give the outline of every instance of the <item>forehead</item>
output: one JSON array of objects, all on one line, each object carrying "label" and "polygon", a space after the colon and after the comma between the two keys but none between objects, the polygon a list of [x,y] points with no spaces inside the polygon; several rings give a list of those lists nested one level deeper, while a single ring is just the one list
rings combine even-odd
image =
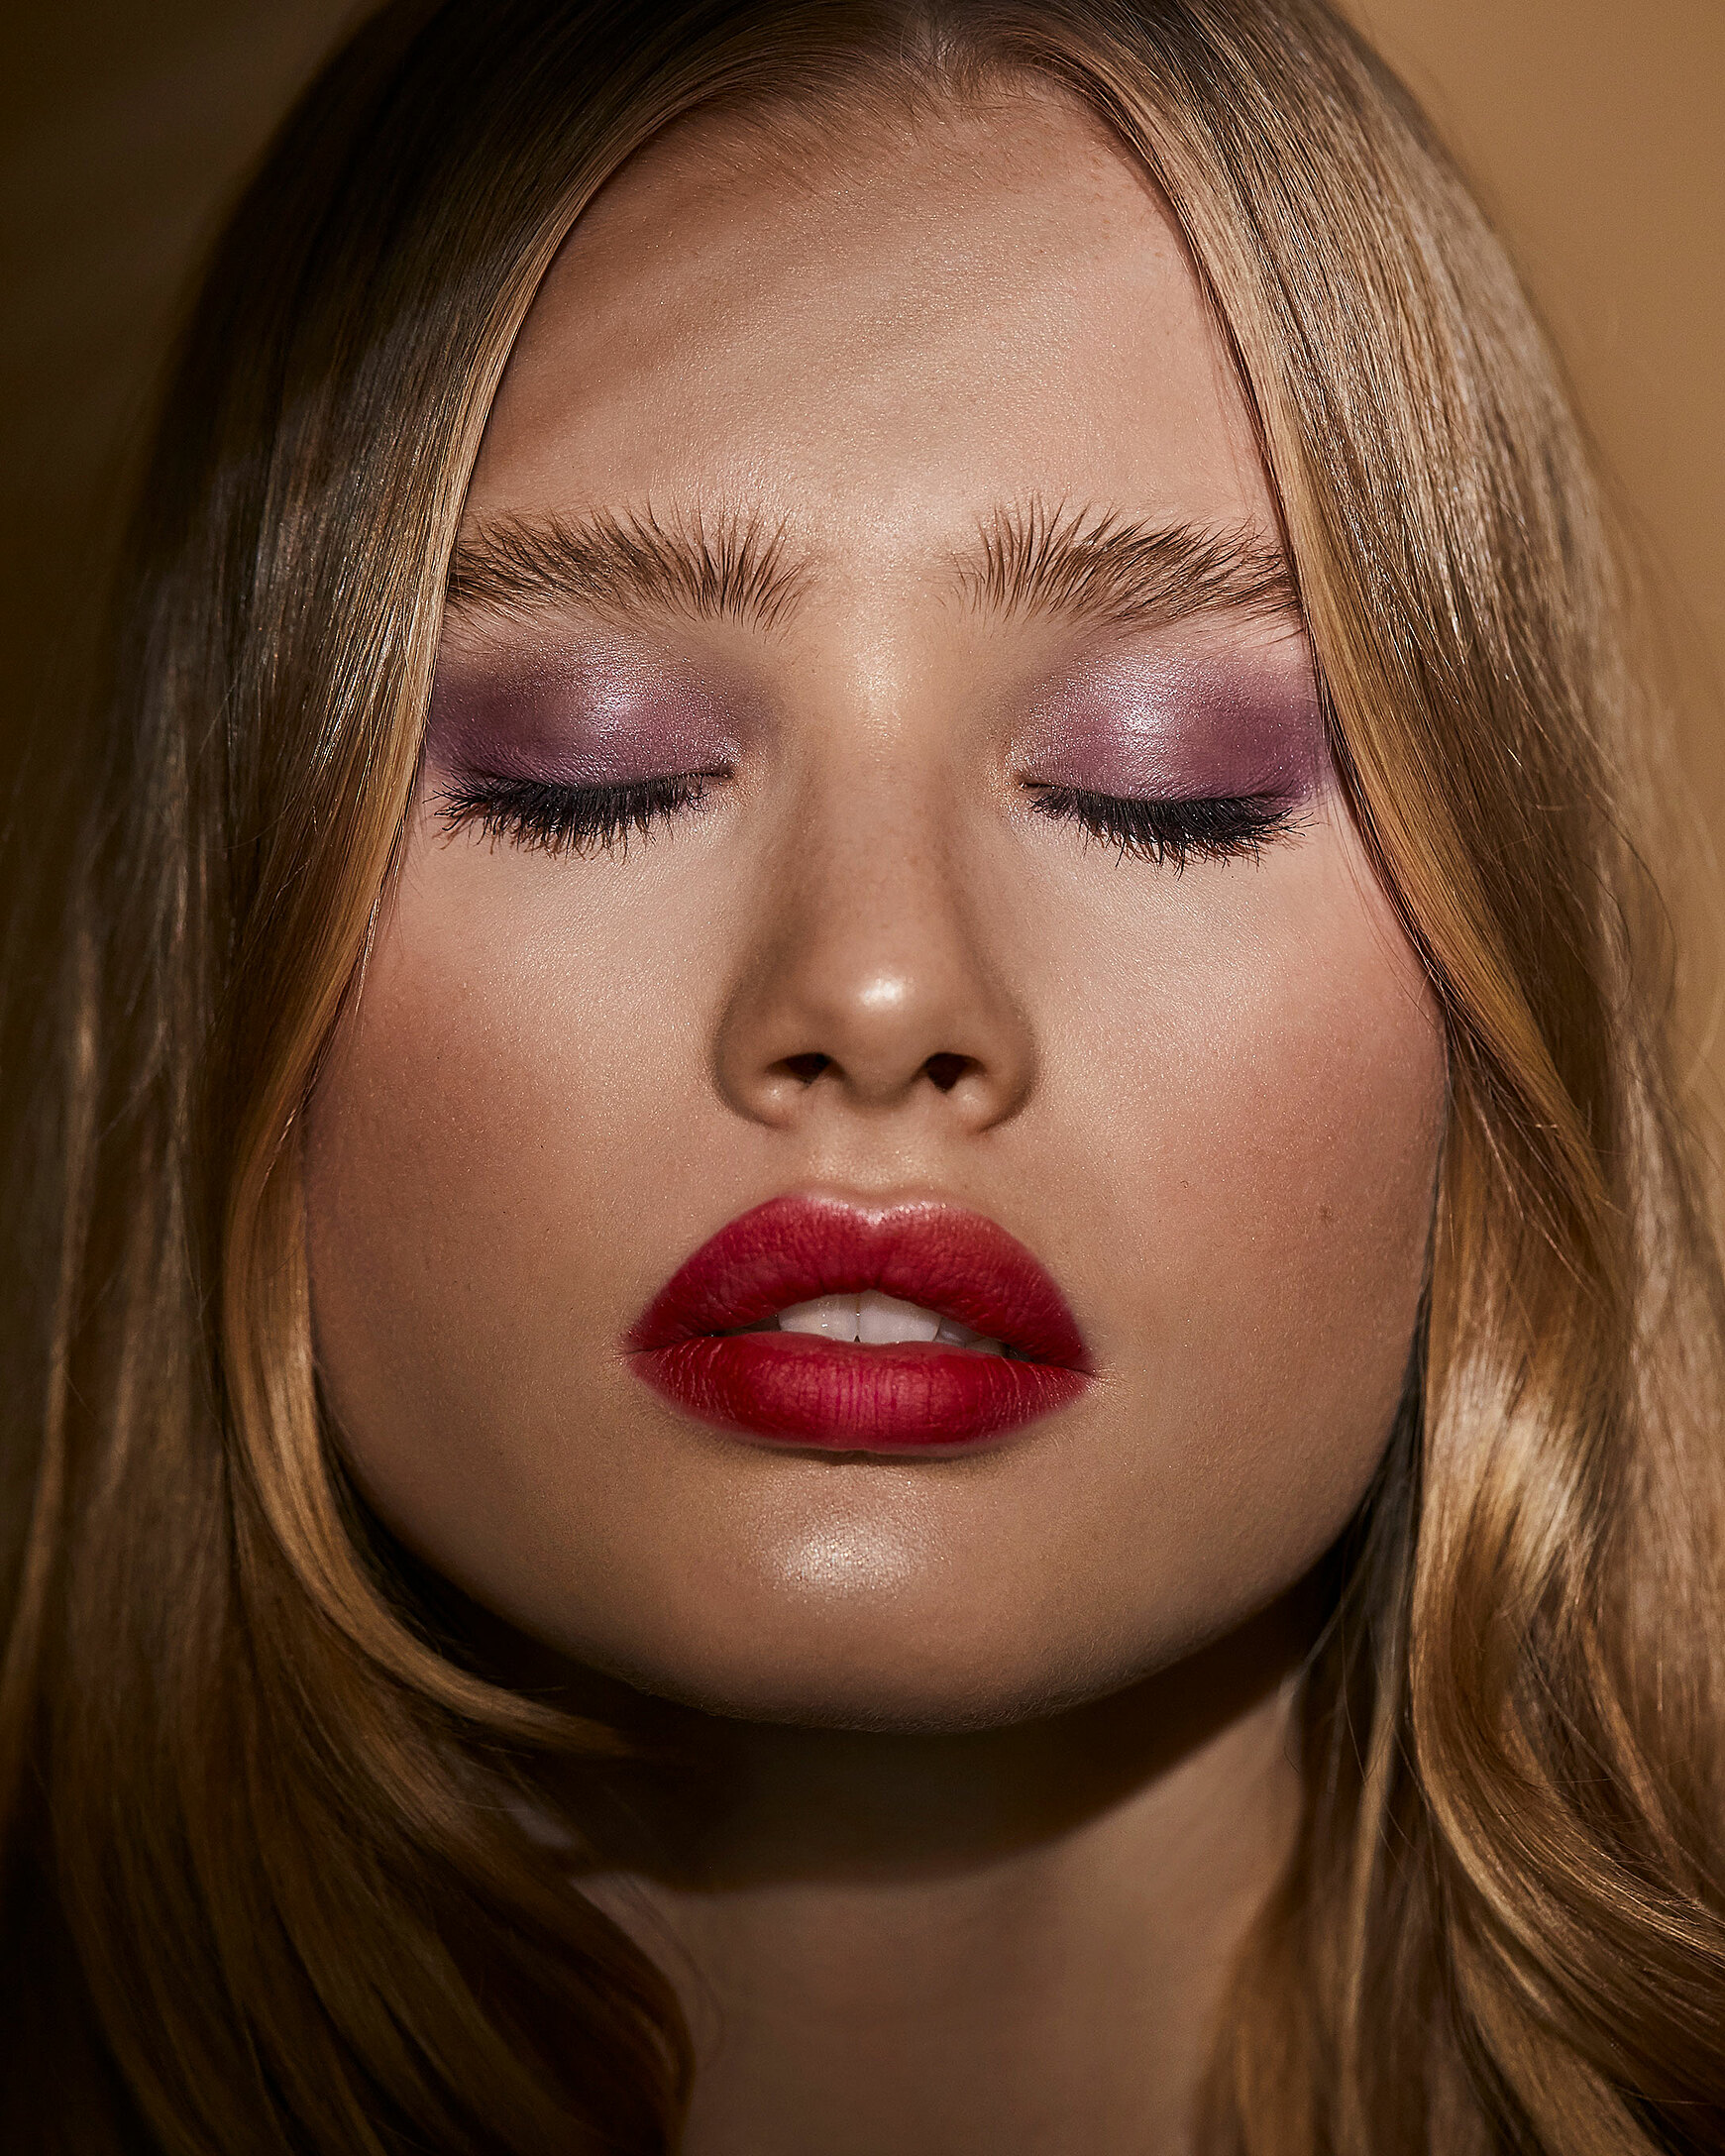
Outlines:
[{"label": "forehead", "polygon": [[480,518],[626,502],[743,505],[852,554],[947,541],[987,505],[1006,498],[1098,504],[1151,519],[1273,531],[1274,515],[1244,401],[1178,236],[1147,175],[1094,116],[1062,92],[1027,84],[979,103],[839,117],[698,118],[661,137],[611,181],[578,223],[530,310],[493,409],[468,503]]}]

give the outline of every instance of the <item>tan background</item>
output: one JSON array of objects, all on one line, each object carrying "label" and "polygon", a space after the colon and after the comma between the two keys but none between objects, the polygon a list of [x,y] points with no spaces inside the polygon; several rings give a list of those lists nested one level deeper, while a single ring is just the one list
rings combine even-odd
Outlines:
[{"label": "tan background", "polygon": [[[1354,0],[1355,14],[1433,111],[1479,184],[1568,358],[1583,410],[1644,526],[1691,662],[1725,672],[1725,0]],[[8,38],[0,197],[7,304],[1,339],[0,694],[13,739],[26,709],[40,707],[56,646],[64,659],[66,601],[86,578],[120,444],[140,408],[185,268],[285,101],[356,8],[351,0],[42,0],[14,12]],[[1725,746],[1715,708],[1699,689],[1683,721],[1683,771],[1712,830],[1725,836]]]}]

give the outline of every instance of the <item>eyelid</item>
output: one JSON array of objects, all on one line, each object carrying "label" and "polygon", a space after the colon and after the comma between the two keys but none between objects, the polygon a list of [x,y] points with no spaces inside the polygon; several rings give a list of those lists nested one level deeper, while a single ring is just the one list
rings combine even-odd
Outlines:
[{"label": "eyelid", "polygon": [[625,637],[608,637],[513,653],[458,652],[440,657],[427,722],[428,761],[440,775],[496,777],[583,786],[633,783],[664,774],[710,769],[736,760],[756,721],[755,699],[742,684]]},{"label": "eyelid", "polygon": [[1209,651],[1174,648],[1092,653],[1041,683],[1025,704],[1016,739],[1016,763],[1035,778],[1125,799],[1143,796],[1229,798],[1275,794],[1291,800],[1316,795],[1324,786],[1330,763],[1322,712],[1309,660],[1290,678],[1285,661],[1256,648]]}]

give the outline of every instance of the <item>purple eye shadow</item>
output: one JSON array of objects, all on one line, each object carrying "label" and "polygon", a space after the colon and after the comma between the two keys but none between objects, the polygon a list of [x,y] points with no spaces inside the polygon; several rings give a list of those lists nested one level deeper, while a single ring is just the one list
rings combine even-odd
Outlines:
[{"label": "purple eye shadow", "polygon": [[1317,792],[1329,769],[1322,716],[1310,665],[1302,651],[1121,654],[1087,663],[1039,695],[1018,740],[1024,775],[1029,781],[1120,797],[1173,800],[1254,797],[1293,802]]},{"label": "purple eye shadow", "polygon": [[628,644],[606,642],[539,656],[456,653],[440,659],[428,715],[427,760],[445,778],[496,777],[571,786],[611,785],[728,767],[740,752],[737,708],[691,668]]}]

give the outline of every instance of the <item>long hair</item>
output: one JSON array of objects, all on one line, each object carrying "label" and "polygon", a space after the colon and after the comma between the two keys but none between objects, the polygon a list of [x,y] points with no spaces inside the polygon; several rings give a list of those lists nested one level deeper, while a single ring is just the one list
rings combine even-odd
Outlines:
[{"label": "long hair", "polygon": [[377,1561],[319,1418],[311,1347],[297,1132],[322,1044],[362,956],[413,786],[455,527],[491,396],[540,275],[594,188],[676,117],[718,102],[810,109],[838,128],[859,96],[962,97],[1004,73],[1056,81],[1102,115],[1162,190],[1228,340],[1277,492],[1348,805],[1444,1015],[1452,1096],[1416,1382],[1341,1563],[1335,1607],[1299,1699],[1303,1823],[1230,1991],[1204,2100],[1206,2156],[1635,2156],[1725,2146],[1725,1291],[1668,1073],[1661,919],[1637,860],[1648,709],[1624,634],[1619,559],[1553,362],[1496,241],[1406,93],[1319,0],[394,0],[338,54],[287,122],[215,252],[179,351],[120,584],[107,697],[77,752],[51,838],[71,896],[53,911],[52,984],[10,1022],[8,1082],[27,1095],[10,1209],[19,1277],[6,1401],[0,1769],[7,2011],[0,2032],[0,2140],[41,2150],[479,2156],[674,2147],[692,2068],[670,1989],[523,1825],[523,1794],[550,1754],[565,1784],[615,1738],[490,1681],[450,1652]]}]

